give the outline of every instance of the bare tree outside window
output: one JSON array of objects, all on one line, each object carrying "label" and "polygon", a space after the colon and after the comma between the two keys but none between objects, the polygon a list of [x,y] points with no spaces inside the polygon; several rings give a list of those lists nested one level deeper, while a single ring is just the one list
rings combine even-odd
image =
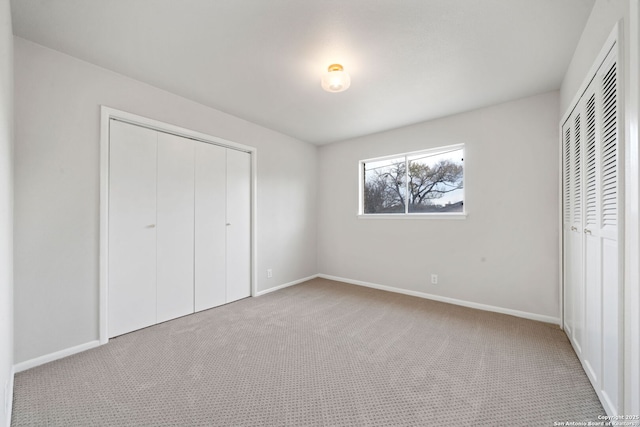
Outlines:
[{"label": "bare tree outside window", "polygon": [[406,163],[405,158],[400,158],[387,161],[372,162],[365,165],[365,180],[364,201],[365,213],[405,213],[406,195]]},{"label": "bare tree outside window", "polygon": [[460,213],[464,211],[463,166],[463,149],[458,146],[453,149],[449,147],[416,154],[398,156],[396,158],[363,162],[363,214],[448,213]]}]

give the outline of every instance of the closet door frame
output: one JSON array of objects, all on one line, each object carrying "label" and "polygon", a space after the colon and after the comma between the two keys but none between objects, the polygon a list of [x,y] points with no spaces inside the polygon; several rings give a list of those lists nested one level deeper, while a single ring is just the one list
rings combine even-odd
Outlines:
[{"label": "closet door frame", "polygon": [[109,228],[109,184],[110,120],[114,119],[126,123],[198,141],[248,153],[251,159],[250,198],[251,203],[250,220],[251,227],[250,234],[250,250],[251,258],[250,262],[251,296],[255,296],[257,280],[256,274],[257,256],[256,248],[257,222],[257,182],[256,178],[257,162],[257,149],[252,147],[152,119],[108,107],[103,105],[101,109],[100,160],[100,204],[99,281],[99,338],[100,344],[105,344],[109,341],[108,324],[108,302]]},{"label": "closet door frame", "polygon": [[[621,342],[619,349],[618,361],[621,374],[619,388],[619,407],[623,407],[625,403],[625,371],[624,367],[626,348],[626,343],[624,337],[624,321],[625,317],[624,288],[625,240],[625,197],[626,193],[625,184],[625,150],[627,142],[626,136],[624,86],[625,82],[624,69],[624,52],[622,42],[624,38],[622,22],[615,25],[591,67],[579,89],[570,103],[570,107],[563,115],[559,124],[560,145],[559,156],[559,203],[561,207],[558,218],[559,224],[560,271],[559,278],[561,285],[559,290],[561,325],[562,329],[566,331],[566,314],[565,310],[566,296],[566,281],[564,226],[564,140],[563,130],[578,108],[582,105],[581,101],[593,80],[597,78],[598,72],[611,52],[615,52],[618,74],[618,96],[617,103],[619,123],[618,128],[618,211],[617,243],[618,265],[618,336]],[[596,389],[597,394],[606,412],[610,415],[616,415],[615,411],[608,404],[601,391]],[[575,350],[575,341],[569,336],[571,343]],[[584,365],[583,359],[579,355],[580,363]]]}]

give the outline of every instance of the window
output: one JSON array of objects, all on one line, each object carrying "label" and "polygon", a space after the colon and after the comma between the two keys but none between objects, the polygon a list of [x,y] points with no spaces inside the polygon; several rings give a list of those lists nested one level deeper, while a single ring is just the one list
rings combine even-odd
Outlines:
[{"label": "window", "polygon": [[368,216],[383,215],[401,216],[406,215],[427,216],[464,214],[464,145],[460,144],[421,151],[360,161],[360,214]]}]

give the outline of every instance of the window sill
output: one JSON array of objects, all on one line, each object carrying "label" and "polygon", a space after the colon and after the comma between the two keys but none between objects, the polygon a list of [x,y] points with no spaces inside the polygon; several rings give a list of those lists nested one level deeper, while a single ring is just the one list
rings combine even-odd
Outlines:
[{"label": "window sill", "polygon": [[433,219],[441,220],[445,219],[454,220],[463,220],[467,218],[467,213],[437,213],[435,214],[357,214],[358,219],[363,219],[370,220],[368,219],[381,220],[435,220]]}]

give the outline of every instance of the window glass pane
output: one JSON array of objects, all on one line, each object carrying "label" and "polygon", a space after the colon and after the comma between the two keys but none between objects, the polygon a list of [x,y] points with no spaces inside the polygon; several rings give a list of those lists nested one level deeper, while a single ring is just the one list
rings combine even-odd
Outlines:
[{"label": "window glass pane", "polygon": [[365,214],[380,214],[405,213],[406,193],[406,184],[405,157],[369,162],[363,165],[364,169],[364,192],[363,209]]},{"label": "window glass pane", "polygon": [[464,191],[463,186],[463,149],[452,150],[452,151],[433,154],[421,154],[408,157],[409,171],[409,178],[408,213],[440,213],[463,212]]}]

